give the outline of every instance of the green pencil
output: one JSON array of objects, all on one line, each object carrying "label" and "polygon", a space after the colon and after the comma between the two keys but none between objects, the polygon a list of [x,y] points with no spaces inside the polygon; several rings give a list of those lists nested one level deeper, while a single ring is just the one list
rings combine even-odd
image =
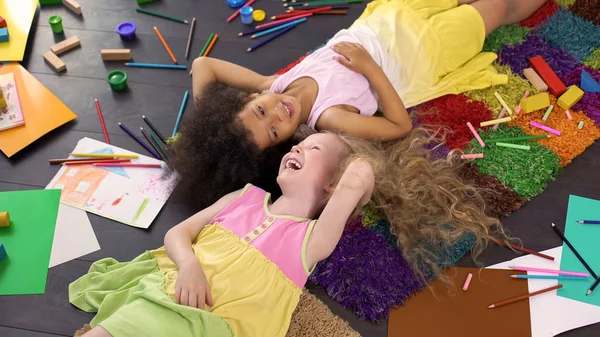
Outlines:
[{"label": "green pencil", "polygon": [[[285,3],[284,6],[292,6],[294,7],[300,6],[327,5],[344,4],[357,3],[361,3],[364,1],[362,0],[321,0],[317,1],[303,2],[289,3]],[[297,9],[302,9],[298,7]]]},{"label": "green pencil", "polygon": [[206,51],[207,49],[214,37],[215,33],[211,33],[208,39],[202,49],[199,55],[199,57],[202,57]]},{"label": "green pencil", "polygon": [[486,143],[499,142],[507,142],[520,141],[537,139],[550,138],[550,136],[548,135],[538,135],[536,136],[527,136],[508,138],[487,139],[485,141]]},{"label": "green pencil", "polygon": [[167,163],[170,159],[170,158],[167,151],[162,145],[158,139],[158,138],[153,132],[149,132],[150,135],[158,149],[161,155]]},{"label": "green pencil", "polygon": [[173,17],[158,13],[154,12],[141,8],[136,8],[136,11],[139,12],[158,17],[177,22],[185,24],[188,24],[188,20],[185,20]]}]

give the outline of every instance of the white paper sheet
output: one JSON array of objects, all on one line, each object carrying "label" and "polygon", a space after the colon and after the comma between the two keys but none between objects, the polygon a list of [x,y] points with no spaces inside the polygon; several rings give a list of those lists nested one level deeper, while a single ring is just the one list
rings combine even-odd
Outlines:
[{"label": "white paper sheet", "polygon": [[[530,297],[530,312],[532,333],[532,337],[544,337],[555,336],[563,332],[599,322],[600,322],[600,307],[562,297],[556,295],[556,291],[554,291],[543,295]],[[552,261],[532,255],[527,255],[487,267],[485,268],[506,269],[510,266],[522,266],[551,269],[560,269],[560,262],[562,251],[562,246],[540,252],[552,256],[556,259]],[[530,292],[553,286],[558,284],[558,280],[527,279]],[[537,274],[529,272],[527,274]]]},{"label": "white paper sheet", "polygon": [[85,211],[60,203],[59,205],[58,214],[51,253],[49,266],[50,268],[77,258],[84,255],[91,253],[100,249],[97,239],[87,215]]}]

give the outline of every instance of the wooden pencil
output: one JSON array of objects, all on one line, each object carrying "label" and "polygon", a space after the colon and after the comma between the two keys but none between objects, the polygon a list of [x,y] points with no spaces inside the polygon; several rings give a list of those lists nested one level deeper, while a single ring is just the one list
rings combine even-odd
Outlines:
[{"label": "wooden pencil", "polygon": [[530,293],[523,295],[510,299],[496,303],[492,304],[488,307],[488,309],[492,309],[517,302],[537,295],[558,289],[562,288],[563,286],[562,284],[558,284],[558,285],[540,290],[532,293]]},{"label": "wooden pencil", "polygon": [[93,166],[102,167],[128,167],[147,168],[162,168],[162,165],[157,163],[95,163],[97,164],[93,164]]},{"label": "wooden pencil", "polygon": [[185,58],[188,59],[193,35],[195,27],[196,20],[195,16],[192,20],[188,37],[187,46],[186,44]]},{"label": "wooden pencil", "polygon": [[300,14],[283,19],[270,22],[262,24],[255,26],[256,29],[258,29],[277,26],[288,22],[295,21],[295,20],[311,16],[314,14],[312,13],[298,13]]},{"label": "wooden pencil", "polygon": [[208,47],[212,41],[214,37],[215,33],[211,33],[208,39],[204,45],[199,55],[199,57],[202,57],[206,51]]},{"label": "wooden pencil", "polygon": [[138,139],[136,135],[124,125],[120,122],[118,122],[118,125],[133,139],[137,142],[143,147],[153,156],[158,159],[159,157],[158,153],[155,153],[153,149],[139,139]]},{"label": "wooden pencil", "polygon": [[568,244],[567,245],[592,276],[595,279],[599,278],[598,277],[587,263],[574,247],[568,240],[564,235],[556,226],[553,222],[552,227],[555,232],[560,236],[564,243]]},{"label": "wooden pencil", "polygon": [[176,64],[178,63],[176,59],[168,45],[164,39],[162,35],[156,26],[153,27],[153,28],[156,34],[166,50],[170,56],[173,62]]},{"label": "wooden pencil", "polygon": [[107,144],[110,144],[110,140],[107,132],[106,127],[101,109],[97,98],[94,99],[98,115],[101,125],[102,130]]},{"label": "wooden pencil", "polygon": [[269,42],[282,35],[296,27],[296,25],[292,25],[274,34],[266,39],[247,49],[247,52],[250,52],[259,48]]},{"label": "wooden pencil", "polygon": [[[253,39],[278,31],[283,30],[288,27],[297,25],[304,22],[308,19],[305,17],[299,19],[282,24],[277,26],[271,27],[264,27],[268,29],[265,30],[252,35],[251,36],[250,38]],[[260,28],[263,29],[265,28]]]},{"label": "wooden pencil", "polygon": [[313,14],[318,15],[346,15],[347,13],[347,11],[345,10],[327,10],[329,11],[316,12]]},{"label": "wooden pencil", "polygon": [[[56,164],[62,164],[68,162],[75,162],[88,161],[91,159],[89,158],[62,158],[60,159],[49,159],[49,164],[55,165]],[[115,159],[117,158],[111,157],[110,158],[102,159],[100,160],[110,160]]]},{"label": "wooden pencil", "polygon": [[234,12],[231,16],[227,18],[227,22],[230,22],[238,16],[242,7],[247,6],[253,5],[252,4],[256,1],[254,0],[249,0],[241,7]]},{"label": "wooden pencil", "polygon": [[339,4],[314,5],[304,6],[299,6],[297,5],[288,7],[288,10],[300,10],[313,9],[325,7],[330,6],[334,9],[347,9],[351,7],[347,4],[342,3],[338,3]]},{"label": "wooden pencil", "polygon": [[586,296],[592,294],[592,293],[595,289],[600,283],[600,278],[596,278],[595,282],[593,284],[588,290],[586,294]]},{"label": "wooden pencil", "polygon": [[71,156],[78,157],[91,157],[87,159],[96,158],[104,158],[102,159],[111,158],[117,158],[136,159],[140,157],[136,154],[119,154],[97,153],[87,153],[76,152],[68,154]]},{"label": "wooden pencil", "polygon": [[156,151],[159,155],[160,159],[165,160],[166,160],[162,155],[161,151],[160,150],[156,145],[150,136],[147,132],[143,127],[140,127],[141,132],[150,144]]},{"label": "wooden pencil", "polygon": [[217,40],[219,36],[218,34],[214,34],[214,36],[207,48],[203,55],[204,56],[208,56],[210,52]]},{"label": "wooden pencil", "polygon": [[167,151],[160,142],[155,134],[151,132],[149,132],[149,134],[155,145],[156,145],[160,152],[161,156],[163,156],[164,160],[168,162],[169,160],[170,159]]},{"label": "wooden pencil", "polygon": [[88,158],[89,159],[85,161],[67,162],[62,163],[62,165],[70,166],[79,165],[89,165],[99,163],[123,163],[132,161],[129,159],[119,159],[91,160]]},{"label": "wooden pencil", "polygon": [[324,7],[308,10],[297,11],[293,11],[290,13],[282,14],[274,16],[271,17],[272,20],[278,20],[288,18],[299,14],[314,13],[326,11],[330,10],[333,8],[330,6],[326,6],[328,7]]},{"label": "wooden pencil", "polygon": [[177,22],[181,23],[188,24],[188,21],[186,20],[173,17],[158,13],[154,12],[141,8],[137,7],[135,11],[150,15],[158,17]]},{"label": "wooden pencil", "polygon": [[142,117],[144,121],[158,136],[161,141],[166,144],[166,139],[151,122],[145,115],[142,115]]},{"label": "wooden pencil", "polygon": [[509,247],[515,250],[526,253],[530,254],[543,258],[554,261],[554,257],[544,254],[525,248],[521,247],[502,241],[496,240],[492,240],[495,242],[500,245]]}]

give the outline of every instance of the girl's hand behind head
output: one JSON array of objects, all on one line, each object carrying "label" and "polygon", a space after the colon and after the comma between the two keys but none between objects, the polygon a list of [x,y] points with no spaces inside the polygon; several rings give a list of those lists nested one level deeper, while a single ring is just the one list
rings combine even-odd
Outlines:
[{"label": "girl's hand behind head", "polygon": [[375,180],[374,171],[370,162],[362,158],[357,158],[348,165],[341,178],[338,184],[338,188],[346,188],[363,191],[363,194],[357,206],[360,208],[367,204],[370,200],[374,188]]}]

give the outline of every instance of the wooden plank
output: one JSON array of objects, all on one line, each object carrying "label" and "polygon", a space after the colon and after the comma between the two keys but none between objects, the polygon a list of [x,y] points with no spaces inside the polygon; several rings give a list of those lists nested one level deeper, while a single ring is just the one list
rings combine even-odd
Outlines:
[{"label": "wooden plank", "polygon": [[101,52],[101,56],[104,61],[128,61],[132,59],[131,53],[131,49],[102,49]]},{"label": "wooden plank", "polygon": [[51,51],[49,51],[45,53],[44,52],[43,57],[48,64],[57,72],[61,72],[65,70],[66,70],[66,64],[57,56]]},{"label": "wooden plank", "polygon": [[548,90],[548,86],[546,84],[538,74],[537,74],[533,68],[527,68],[522,71],[524,75],[535,88],[537,92],[541,92],[546,91]]},{"label": "wooden plank", "polygon": [[76,47],[80,46],[80,39],[76,36],[72,36],[58,43],[51,46],[51,51],[55,53],[53,54],[59,55],[63,53]]},{"label": "wooden plank", "polygon": [[82,15],[81,6],[74,0],[62,0],[63,5],[64,5],[73,12],[79,15]]}]

